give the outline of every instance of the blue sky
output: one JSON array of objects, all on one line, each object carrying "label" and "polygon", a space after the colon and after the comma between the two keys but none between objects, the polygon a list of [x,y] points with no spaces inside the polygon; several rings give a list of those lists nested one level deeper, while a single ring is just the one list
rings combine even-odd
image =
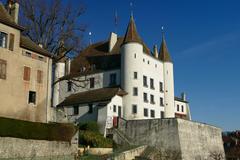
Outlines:
[{"label": "blue sky", "polygon": [[[228,0],[194,0],[171,0],[167,1],[159,0],[133,0],[133,12],[139,34],[145,42],[151,49],[154,44],[160,44],[161,38],[161,26],[164,25],[167,43],[171,55],[174,61],[175,81],[175,94],[179,96],[182,91],[186,92],[190,103],[193,120],[208,123],[220,127],[224,130],[233,130],[240,129],[240,106],[239,102],[240,98],[240,61],[240,9],[239,11],[240,2],[236,0],[226,1]],[[88,31],[92,32],[91,39],[95,42],[107,39],[110,31],[115,31],[114,22],[114,11],[117,10],[119,20],[119,24],[117,28],[117,34],[124,35],[129,18],[130,12],[130,0],[87,0],[83,1],[87,8],[86,13],[79,21],[88,24]],[[80,2],[72,0],[73,4]],[[88,34],[84,37],[88,41]]]}]

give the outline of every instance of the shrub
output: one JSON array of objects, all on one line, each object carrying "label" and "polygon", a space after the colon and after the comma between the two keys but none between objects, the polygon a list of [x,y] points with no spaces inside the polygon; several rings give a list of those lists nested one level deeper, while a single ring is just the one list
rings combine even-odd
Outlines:
[{"label": "shrub", "polygon": [[99,127],[97,123],[98,122],[92,121],[88,121],[90,122],[83,123],[79,123],[78,126],[79,126],[79,130],[90,131],[99,133]]},{"label": "shrub", "polygon": [[110,148],[112,147],[113,141],[111,139],[105,138],[99,133],[98,133],[91,131],[79,131],[79,144],[81,145],[93,147]]},{"label": "shrub", "polygon": [[27,139],[43,140],[56,141],[66,141],[70,142],[77,130],[75,126],[73,124],[67,123],[46,123],[32,122],[7,118],[0,117],[0,137],[11,137]]}]

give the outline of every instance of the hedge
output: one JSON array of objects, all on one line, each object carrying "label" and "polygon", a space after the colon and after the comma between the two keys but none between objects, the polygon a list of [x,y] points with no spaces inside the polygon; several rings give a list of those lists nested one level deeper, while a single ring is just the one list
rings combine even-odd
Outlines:
[{"label": "hedge", "polygon": [[77,129],[73,124],[67,123],[46,123],[32,122],[7,118],[0,117],[0,137],[10,137],[28,139],[40,140],[59,141],[66,141],[70,142],[75,133],[76,133]]}]

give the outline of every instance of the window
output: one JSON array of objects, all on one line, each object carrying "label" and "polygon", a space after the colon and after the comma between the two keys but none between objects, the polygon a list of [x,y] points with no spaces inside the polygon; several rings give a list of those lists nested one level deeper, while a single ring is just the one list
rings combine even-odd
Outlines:
[{"label": "window", "polygon": [[145,59],[143,59],[143,62],[145,62]]},{"label": "window", "polygon": [[138,94],[138,89],[139,88],[135,87],[133,89],[133,96],[137,96]]},{"label": "window", "polygon": [[155,104],[154,99],[154,95],[150,95],[150,102],[151,104]]},{"label": "window", "polygon": [[116,105],[113,105],[113,112],[116,112]]},{"label": "window", "polygon": [[137,105],[132,105],[132,114],[136,114],[137,112]]},{"label": "window", "polygon": [[134,72],[134,79],[137,79],[137,72]]},{"label": "window", "polygon": [[94,88],[95,84],[95,78],[91,77],[93,78],[88,79],[90,80],[90,88]]},{"label": "window", "polygon": [[150,64],[149,60],[148,63],[149,64]]},{"label": "window", "polygon": [[150,88],[153,89],[154,89],[154,81],[151,77],[150,79]]},{"label": "window", "polygon": [[161,82],[160,81],[159,86],[160,92],[163,92],[163,83]]},{"label": "window", "polygon": [[164,111],[161,111],[160,114],[161,114],[161,118],[164,118]]},{"label": "window", "polygon": [[7,34],[3,32],[0,32],[0,47],[5,48],[7,48]]},{"label": "window", "polygon": [[112,73],[111,75],[110,73],[110,85],[116,85],[116,73]]},{"label": "window", "polygon": [[72,91],[72,83],[73,82],[69,81],[67,83],[68,87],[67,85],[67,91],[70,92]]},{"label": "window", "polygon": [[42,83],[43,81],[43,71],[39,70],[37,70],[37,81],[38,83]]},{"label": "window", "polygon": [[163,99],[164,98],[160,97],[160,106],[164,106]]},{"label": "window", "polygon": [[6,72],[7,62],[4,60],[0,59],[0,79],[6,79]]},{"label": "window", "polygon": [[147,93],[143,93],[144,102],[148,102]]},{"label": "window", "polygon": [[184,106],[183,105],[181,106],[182,112],[184,112]]},{"label": "window", "polygon": [[13,51],[14,47],[14,34],[10,33],[9,47],[9,50]]},{"label": "window", "polygon": [[136,58],[136,52],[134,55],[134,58]]},{"label": "window", "polygon": [[29,52],[25,52],[25,55],[28,57],[32,57],[32,54]]},{"label": "window", "polygon": [[91,104],[88,105],[89,107],[88,113],[93,113],[93,105]]},{"label": "window", "polygon": [[155,116],[155,111],[153,110],[150,111],[150,115],[153,119]]},{"label": "window", "polygon": [[36,92],[34,91],[29,91],[29,94],[28,103],[31,103],[36,104]]},{"label": "window", "polygon": [[179,111],[179,105],[177,105],[177,111]]},{"label": "window", "polygon": [[143,76],[143,86],[147,87],[147,77],[145,76]]},{"label": "window", "polygon": [[148,109],[144,108],[144,117],[148,117]]},{"label": "window", "polygon": [[30,77],[31,69],[32,68],[24,66],[24,72],[23,79],[26,81],[30,81]]},{"label": "window", "polygon": [[73,113],[74,115],[78,115],[79,113],[79,106],[77,105],[75,106],[73,106]]}]

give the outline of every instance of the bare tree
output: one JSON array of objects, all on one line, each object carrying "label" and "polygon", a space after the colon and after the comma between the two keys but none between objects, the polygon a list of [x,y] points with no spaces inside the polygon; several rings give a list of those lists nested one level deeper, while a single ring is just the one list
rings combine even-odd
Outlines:
[{"label": "bare tree", "polygon": [[79,19],[81,15],[85,12],[85,8],[83,4],[78,2],[80,1],[75,2],[74,7],[69,3],[65,4],[60,0],[19,0],[21,8],[21,12],[20,14],[21,18],[21,23],[25,28],[24,34],[28,36],[32,40],[38,44],[42,45],[44,49],[46,49],[54,55],[58,57],[55,62],[70,54],[76,55],[76,53],[79,53],[83,46],[83,34],[87,26],[79,23]]}]

